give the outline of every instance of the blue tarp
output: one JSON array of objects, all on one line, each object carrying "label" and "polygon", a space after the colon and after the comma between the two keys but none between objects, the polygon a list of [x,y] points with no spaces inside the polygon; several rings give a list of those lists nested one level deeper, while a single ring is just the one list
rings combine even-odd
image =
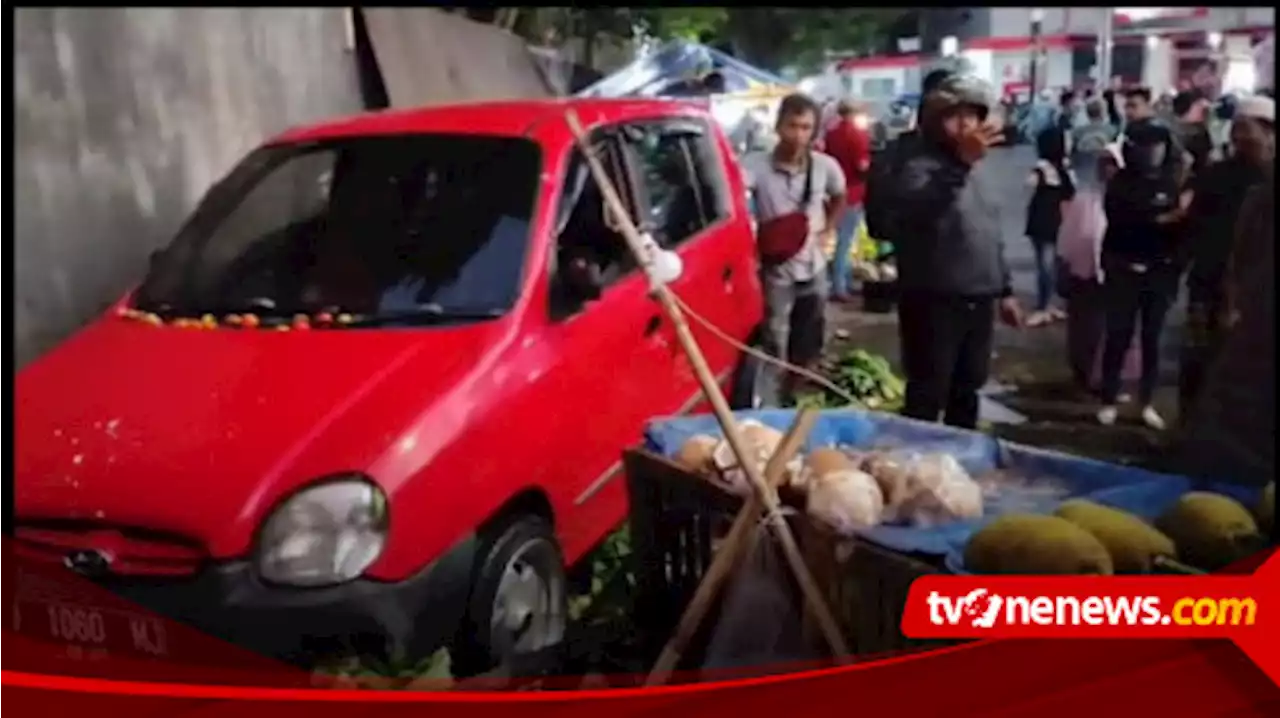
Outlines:
[{"label": "blue tarp", "polygon": [[[908,448],[920,452],[944,452],[952,455],[974,477],[994,469],[1012,469],[1015,474],[1032,479],[1051,478],[1067,490],[1066,498],[1085,497],[1135,514],[1149,520],[1155,518],[1185,492],[1194,489],[1220,492],[1252,506],[1260,497],[1262,489],[1226,482],[1208,482],[1132,468],[1006,442],[982,433],[915,421],[893,415],[855,410],[823,410],[806,444],[805,450],[826,446],[878,449]],[[1051,513],[1064,498],[1045,498],[1036,506],[1018,500],[1016,509],[992,499],[984,507],[985,518],[926,529],[900,525],[883,525],[861,532],[862,537],[892,550],[947,556],[947,564],[956,570],[963,570],[958,556],[974,531],[1000,514],[1011,510]],[[645,430],[648,449],[670,457],[694,434],[722,435],[713,415],[656,419]],[[784,432],[791,425],[795,413],[788,410],[764,410],[737,413],[738,420],[753,419]]]},{"label": "blue tarp", "polygon": [[726,93],[740,92],[761,85],[791,86],[788,82],[776,75],[757,68],[710,47],[686,41],[672,41],[651,53],[641,56],[629,64],[579,92],[580,97],[613,97],[634,96],[657,97],[675,95],[686,96],[685,92],[676,90],[682,81],[701,76],[716,69],[725,77]]}]

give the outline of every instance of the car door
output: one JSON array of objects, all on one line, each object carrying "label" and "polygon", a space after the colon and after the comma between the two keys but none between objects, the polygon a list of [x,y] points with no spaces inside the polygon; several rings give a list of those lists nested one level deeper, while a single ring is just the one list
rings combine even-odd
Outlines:
[{"label": "car door", "polygon": [[[548,426],[534,428],[545,436],[551,461],[557,510],[568,514],[558,527],[566,555],[573,555],[614,527],[625,511],[625,487],[621,479],[621,450],[640,441],[642,427],[655,411],[652,395],[670,393],[669,356],[670,335],[665,331],[661,308],[648,295],[648,282],[636,265],[622,235],[595,221],[606,217],[598,188],[576,149],[569,161],[554,241],[556,253],[562,253],[590,232],[593,246],[613,249],[614,265],[605,272],[599,298],[588,301],[567,300],[557,288],[559,267],[552,266],[548,324],[542,333],[543,350],[557,359],[548,376],[541,377],[539,395],[548,409]],[[619,143],[606,133],[596,145],[598,154],[626,203],[633,206],[632,188],[620,156]]]},{"label": "car door", "polygon": [[[637,196],[644,229],[651,233],[662,247],[678,252],[683,262],[683,274],[669,286],[689,310],[686,317],[701,350],[722,386],[728,382],[740,351],[721,336],[721,332],[741,342],[752,329],[743,323],[753,312],[743,312],[740,305],[752,301],[751,282],[755,281],[751,238],[743,223],[735,219],[726,179],[722,176],[715,138],[706,122],[688,117],[632,124],[625,135],[626,158],[636,166],[631,173],[637,177]],[[671,342],[667,353],[673,381],[680,389],[677,397],[653,397],[662,401],[662,414],[691,409],[701,389],[686,356],[679,346],[672,326],[666,327]]]}]

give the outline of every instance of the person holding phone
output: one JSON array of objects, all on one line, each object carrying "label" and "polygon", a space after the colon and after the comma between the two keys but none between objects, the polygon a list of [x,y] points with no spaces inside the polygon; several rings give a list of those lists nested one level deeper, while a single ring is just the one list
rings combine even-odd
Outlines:
[{"label": "person holding phone", "polygon": [[899,325],[902,359],[907,381],[904,415],[970,429],[978,426],[979,390],[988,380],[997,312],[1009,325],[1021,326],[1022,310],[1013,293],[1003,251],[999,180],[984,162],[987,152],[1002,141],[1003,129],[989,122],[994,96],[985,82],[973,77],[954,75],[943,80],[922,99],[919,136],[897,174],[892,200],[898,203],[903,234],[895,239],[899,273]]}]

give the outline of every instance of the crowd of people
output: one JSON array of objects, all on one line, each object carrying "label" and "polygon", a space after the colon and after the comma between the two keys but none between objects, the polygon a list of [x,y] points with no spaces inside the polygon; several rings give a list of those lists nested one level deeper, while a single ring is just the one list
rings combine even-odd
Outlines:
[{"label": "crowd of people", "polygon": [[[849,247],[864,220],[872,236],[893,242],[897,267],[901,363],[907,379],[905,415],[973,429],[978,423],[978,391],[987,382],[997,319],[1017,328],[1067,322],[1067,362],[1080,389],[1097,398],[1097,421],[1109,425],[1117,421],[1125,379],[1137,379],[1137,406],[1143,423],[1157,430],[1167,425],[1152,403],[1159,376],[1159,347],[1169,311],[1184,283],[1188,293],[1188,330],[1181,363],[1180,413],[1185,419],[1194,407],[1206,369],[1240,316],[1238,234],[1244,199],[1271,182],[1274,160],[1274,102],[1268,93],[1241,98],[1236,105],[1227,148],[1216,145],[1208,126],[1210,103],[1191,91],[1173,99],[1174,122],[1157,119],[1150,92],[1140,87],[1096,97],[1063,96],[1056,116],[1038,118],[1033,134],[1038,159],[1027,180],[1032,189],[1024,229],[1036,257],[1036,303],[1026,315],[1011,286],[1000,216],[1002,169],[984,159],[1003,140],[1004,124],[994,120],[994,99],[986,82],[940,70],[926,76],[917,124],[873,160],[865,127],[857,125],[855,106],[842,101],[830,120],[808,96],[786,97],[778,111],[776,147],[744,158],[747,181],[755,199],[767,301],[768,349],[795,364],[812,366],[822,355],[823,300],[850,300]],[[837,249],[829,268],[821,247],[830,234]]]}]

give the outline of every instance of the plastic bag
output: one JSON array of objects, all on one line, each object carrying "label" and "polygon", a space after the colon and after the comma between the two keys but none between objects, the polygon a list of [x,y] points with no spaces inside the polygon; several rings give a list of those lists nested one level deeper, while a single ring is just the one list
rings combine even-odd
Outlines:
[{"label": "plastic bag", "polygon": [[873,452],[862,461],[860,468],[874,478],[884,497],[883,522],[904,523],[922,527],[931,527],[942,523],[981,517],[983,510],[983,492],[981,486],[973,480],[954,457],[945,453],[921,453],[907,450]]},{"label": "plastic bag", "polygon": [[879,242],[870,235],[865,221],[861,221],[857,228],[853,245],[854,258],[869,261],[875,261],[880,256],[880,249]]},{"label": "plastic bag", "polygon": [[911,495],[899,508],[899,516],[917,527],[927,528],[955,521],[980,518],[983,514],[983,492],[981,486],[973,480],[953,456],[943,453],[921,455],[912,460],[908,468],[913,483]]},{"label": "plastic bag", "polygon": [[805,638],[803,600],[793,581],[788,567],[766,525],[762,522],[754,531],[744,554],[726,588],[717,623],[713,627],[703,662],[703,668],[755,668],[789,662],[821,659],[823,654]]}]

